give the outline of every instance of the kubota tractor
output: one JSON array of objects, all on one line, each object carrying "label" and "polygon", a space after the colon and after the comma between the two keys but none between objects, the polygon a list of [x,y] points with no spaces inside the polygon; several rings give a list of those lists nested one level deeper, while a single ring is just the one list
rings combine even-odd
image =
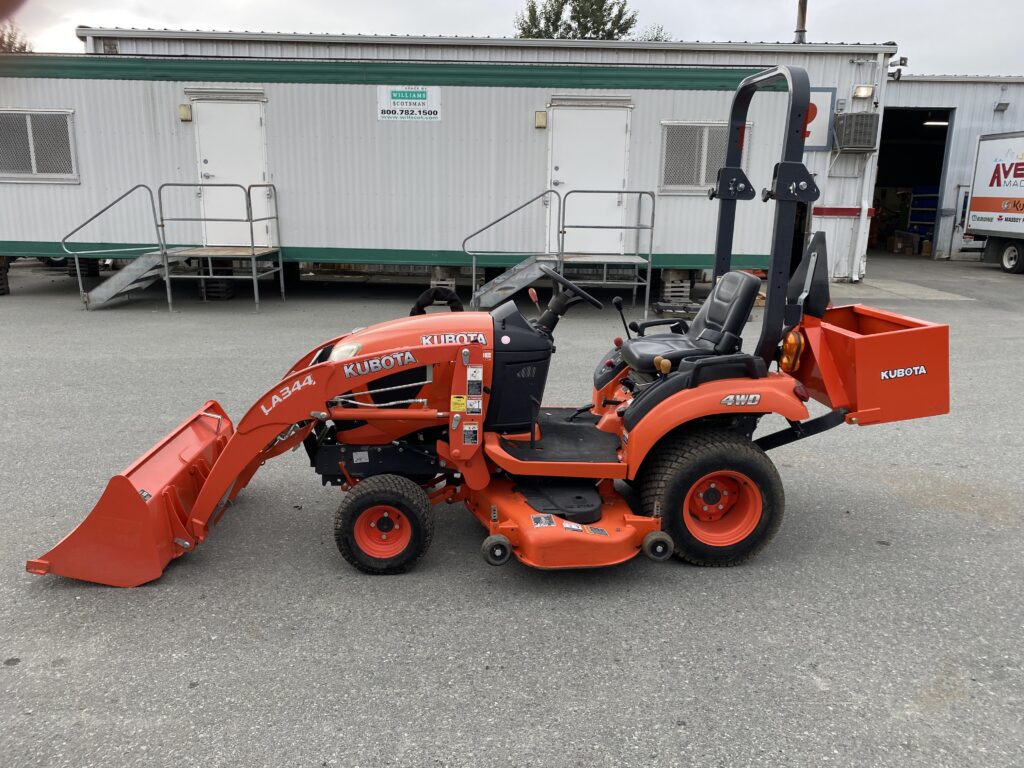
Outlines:
[{"label": "kubota tractor", "polygon": [[[576,303],[602,303],[554,270],[545,269],[557,289],[539,318],[528,320],[511,301],[487,312],[425,313],[426,293],[409,317],[346,333],[309,351],[234,426],[218,404],[211,400],[141,459],[112,479],[91,514],[51,551],[27,563],[27,570],[128,587],[157,579],[171,560],[195,549],[265,461],[302,443],[322,482],[345,490],[334,524],[336,542],[346,561],[372,574],[402,572],[423,555],[431,542],[433,506],[462,502],[486,529],[482,555],[493,565],[516,559],[539,569],[608,566],[643,553],[656,561],[676,556],[700,565],[734,565],[760,550],[778,529],[785,509],[781,479],[765,451],[841,424],[865,425],[945,413],[948,409],[948,328],[860,305],[831,306],[824,235],[814,234],[797,265],[790,265],[797,206],[817,200],[818,188],[802,162],[804,125],[809,96],[808,75],[801,69],[779,67],[745,79],[734,97],[726,162],[710,195],[720,200],[713,289],[693,321],[659,320],[637,324],[599,361],[593,376],[593,401],[582,409],[544,407],[542,403],[557,324]],[[763,323],[752,351],[743,351],[741,337],[762,283],[749,273],[729,270],[736,203],[756,196],[739,163],[748,106],[757,89],[782,83],[789,88],[789,111],[782,158],[762,199],[775,201],[775,220]],[[769,413],[784,416],[789,426],[755,439],[755,427]],[[813,398],[829,409],[811,419],[806,402]]]}]

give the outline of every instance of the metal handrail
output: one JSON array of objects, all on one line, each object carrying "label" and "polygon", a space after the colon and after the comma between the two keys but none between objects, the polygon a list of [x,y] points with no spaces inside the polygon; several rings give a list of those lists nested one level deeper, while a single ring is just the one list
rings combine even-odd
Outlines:
[{"label": "metal handrail", "polygon": [[[252,279],[257,310],[259,306],[259,297],[257,281],[259,277],[278,272],[282,297],[284,293],[283,259],[281,247],[278,201],[276,186],[271,183],[257,183],[246,186],[236,183],[173,182],[161,184],[158,188],[157,197],[161,226],[165,226],[168,221],[224,222],[247,223],[250,237],[249,252],[251,275],[247,277],[219,278],[223,279]],[[166,188],[187,188],[201,190],[205,188],[237,188],[242,192],[245,204],[245,218],[181,217],[166,216],[164,212],[164,200],[163,193]],[[257,257],[255,243],[254,223],[262,221],[275,221],[276,225],[269,247],[276,250],[278,255],[277,268],[259,274],[256,267]],[[254,218],[252,193],[254,189],[267,189],[274,203],[273,215]],[[172,308],[171,279],[168,260],[165,252],[164,257],[164,268],[169,310]],[[206,257],[210,273],[209,277],[213,279],[212,256]],[[205,284],[201,263],[199,269],[199,280]]]},{"label": "metal handrail", "polygon": [[[559,227],[563,241],[559,256],[558,272],[563,272],[564,263],[564,237],[567,229],[588,229],[636,231],[634,254],[635,258],[640,259],[641,231],[649,231],[646,258],[647,272],[644,283],[645,287],[644,319],[647,318],[650,300],[651,272],[653,261],[653,248],[656,200],[656,194],[649,190],[618,190],[574,189],[565,193]],[[636,224],[632,225],[623,224],[617,225],[595,224],[565,224],[569,198],[575,194],[594,194],[637,195],[637,213]],[[649,224],[642,224],[643,200],[646,196],[651,202]],[[635,284],[634,286],[634,302],[635,300]]]},{"label": "metal handrail", "polygon": [[68,254],[74,257],[77,278],[80,295],[84,303],[88,306],[81,273],[79,257],[83,255],[88,255],[131,252],[153,250],[150,245],[127,248],[113,248],[78,251],[72,251],[67,246],[67,240],[90,224],[116,205],[139,189],[145,189],[149,198],[151,213],[157,241],[157,247],[162,254],[166,254],[166,246],[163,236],[162,224],[157,215],[157,208],[152,190],[147,184],[137,184],[113,200],[84,222],[63,237],[60,242],[61,248]]},{"label": "metal handrail", "polygon": [[462,243],[462,249],[464,253],[471,257],[471,277],[472,297],[471,304],[475,306],[478,291],[476,282],[477,262],[477,256],[496,255],[511,255],[515,254],[531,256],[544,255],[552,255],[550,251],[544,251],[535,253],[529,252],[507,251],[471,251],[467,246],[471,240],[540,199],[554,195],[557,202],[556,222],[559,224],[556,242],[558,247],[555,253],[561,262],[562,247],[564,236],[561,226],[562,204],[562,196],[557,190],[549,188],[538,194],[467,236]]}]

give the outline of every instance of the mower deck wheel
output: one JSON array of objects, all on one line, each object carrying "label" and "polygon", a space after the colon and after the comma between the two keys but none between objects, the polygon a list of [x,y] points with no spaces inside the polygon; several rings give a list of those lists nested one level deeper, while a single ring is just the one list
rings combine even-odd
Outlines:
[{"label": "mower deck wheel", "polygon": [[503,565],[508,562],[512,554],[512,545],[508,538],[499,534],[486,537],[481,548],[481,552],[484,559],[487,563],[493,566],[498,566]]},{"label": "mower deck wheel", "polygon": [[648,460],[641,490],[641,503],[645,514],[661,516],[663,530],[672,536],[677,557],[691,563],[704,566],[732,566],[749,559],[768,543],[780,527],[784,511],[784,496],[781,478],[767,455],[746,436],[724,429],[705,429],[669,438],[659,445]]},{"label": "mower deck wheel", "polygon": [[374,574],[394,574],[406,571],[425,553],[431,543],[433,532],[433,519],[430,501],[425,491],[409,479],[401,476],[383,474],[364,479],[346,493],[336,513],[334,527],[335,541],[344,559],[359,570]]},{"label": "mower deck wheel", "polygon": [[642,542],[641,549],[644,555],[653,561],[660,562],[670,559],[674,551],[674,542],[671,536],[667,533],[663,531],[652,531],[646,534]]}]

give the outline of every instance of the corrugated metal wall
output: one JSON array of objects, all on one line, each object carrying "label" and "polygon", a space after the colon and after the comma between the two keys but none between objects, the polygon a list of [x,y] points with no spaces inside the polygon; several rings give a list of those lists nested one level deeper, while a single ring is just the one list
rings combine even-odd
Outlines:
[{"label": "corrugated metal wall", "polygon": [[[971,185],[978,135],[1024,130],[1024,78],[973,78],[965,77],[953,80],[946,78],[907,78],[890,84],[886,107],[901,107],[954,109],[947,139],[947,156],[940,208],[954,211],[957,205],[957,185]],[[934,245],[937,256],[948,256],[958,214],[952,213],[941,218]],[[996,112],[994,108],[997,102],[1010,102],[1007,111]]]},{"label": "corrugated metal wall", "polygon": [[[280,192],[281,228],[286,246],[459,251],[463,236],[547,187],[549,131],[533,128],[533,112],[544,109],[552,95],[579,93],[628,95],[633,103],[628,187],[657,190],[660,168],[661,120],[726,120],[732,93],[725,91],[611,91],[528,88],[442,87],[443,119],[435,123],[378,122],[375,85],[265,84],[269,168]],[[178,122],[177,104],[189,101],[183,89],[204,84],[143,81],[0,79],[0,105],[75,109],[80,185],[0,184],[0,209],[16,213],[5,225],[0,240],[54,240],[132,184],[196,180],[194,124]],[[832,53],[708,52],[670,52],[677,63],[724,66],[791,64],[807,67],[813,85],[837,87],[839,99],[848,99],[854,84],[878,81],[875,55],[852,61],[847,46]],[[659,195],[656,253],[707,254],[713,250],[715,206],[702,195]],[[785,96],[772,93],[754,100],[748,174],[757,188],[768,185],[780,149]],[[874,176],[874,155],[832,163],[829,152],[810,152],[805,159],[823,191],[819,206],[848,207],[860,205],[863,173]],[[539,208],[505,224],[478,247],[532,250],[544,245],[547,215]],[[766,254],[771,231],[772,205],[755,201],[741,206],[735,247],[736,253]],[[814,226],[829,233],[831,274],[849,276],[856,231],[853,218],[815,217]],[[131,242],[152,240],[137,207],[133,216],[127,208],[81,238],[92,241]],[[641,50],[581,52],[606,63],[647,63],[670,54]],[[504,62],[511,52],[580,61],[581,49],[500,48]],[[360,45],[346,53],[369,58],[416,54],[416,46],[383,46],[373,52]],[[420,46],[433,57],[476,55],[489,48]],[[197,229],[168,232],[169,242],[191,242],[200,238]],[[140,52],[146,40],[132,41]],[[195,205],[194,197],[180,203]]]}]

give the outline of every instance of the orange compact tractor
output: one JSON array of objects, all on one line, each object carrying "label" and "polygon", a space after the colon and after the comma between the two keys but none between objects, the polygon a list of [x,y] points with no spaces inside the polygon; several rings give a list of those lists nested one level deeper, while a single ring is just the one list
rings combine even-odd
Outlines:
[{"label": "orange compact tractor", "polygon": [[[823,233],[813,235],[797,264],[791,264],[797,208],[818,198],[816,183],[801,161],[809,85],[804,70],[778,67],[743,80],[733,101],[726,162],[710,195],[720,202],[713,289],[693,321],[659,320],[632,325],[595,367],[592,403],[581,409],[542,406],[556,326],[575,303],[602,304],[556,271],[545,269],[557,289],[540,317],[529,321],[511,301],[488,312],[425,313],[429,292],[414,306],[413,315],[341,335],[309,351],[234,425],[217,403],[210,400],[163,441],[111,481],[90,515],[52,550],[26,564],[31,573],[49,573],[117,586],[135,586],[158,578],[169,562],[197,548],[264,461],[302,444],[322,482],[345,489],[334,523],[336,543],[346,561],[365,572],[393,573],[405,570],[426,552],[433,534],[433,506],[462,502],[486,530],[482,556],[495,566],[514,558],[538,568],[581,568],[618,564],[642,553],[657,561],[675,556],[700,565],[736,565],[761,549],[779,528],[784,510],[783,484],[766,451],[844,423],[864,425],[942,414],[948,411],[948,328],[860,305],[831,306]],[[788,85],[789,110],[782,158],[762,198],[775,203],[772,255],[760,336],[747,353],[740,339],[762,283],[754,275],[729,269],[736,204],[756,197],[740,163],[747,109],[757,89]],[[789,426],[755,439],[752,435],[763,416],[779,413]],[[806,404],[812,397],[828,409],[811,418]],[[452,310],[462,310],[456,296],[448,295]]]}]

